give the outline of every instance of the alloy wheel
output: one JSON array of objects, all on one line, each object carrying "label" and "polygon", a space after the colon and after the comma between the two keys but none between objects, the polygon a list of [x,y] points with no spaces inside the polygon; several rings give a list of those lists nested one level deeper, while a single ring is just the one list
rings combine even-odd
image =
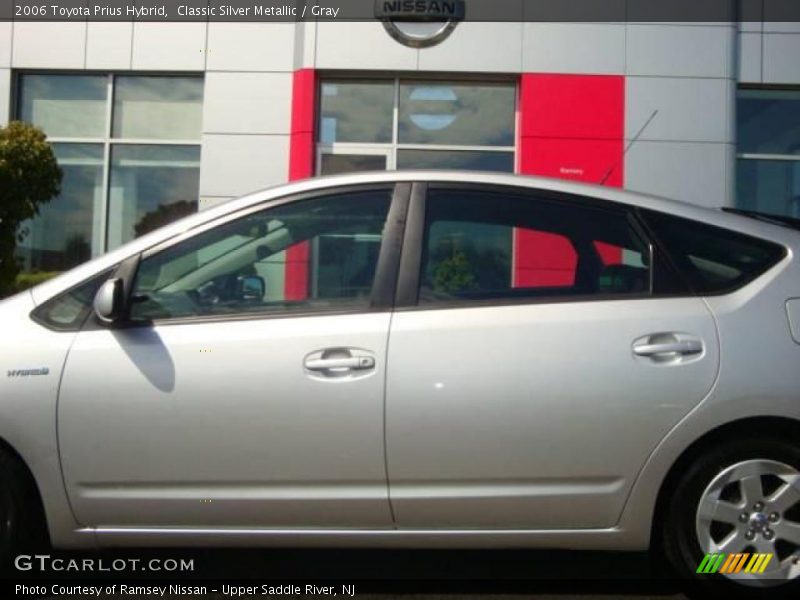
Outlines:
[{"label": "alloy wheel", "polygon": [[[726,571],[723,575],[742,584],[754,586],[777,586],[800,576],[800,472],[795,468],[779,461],[758,459],[740,462],[721,471],[710,483],[701,496],[695,518],[697,539],[703,552],[709,554],[749,554],[741,562],[741,567],[733,573]],[[760,563],[751,564],[753,554],[771,554],[771,558],[762,558]]]}]

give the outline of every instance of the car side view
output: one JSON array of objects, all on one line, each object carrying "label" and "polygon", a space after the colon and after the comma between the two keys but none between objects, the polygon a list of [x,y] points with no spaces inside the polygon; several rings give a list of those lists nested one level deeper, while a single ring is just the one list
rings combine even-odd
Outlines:
[{"label": "car side view", "polygon": [[800,574],[800,233],[792,220],[712,209],[610,189],[558,181],[483,173],[407,171],[314,179],[256,193],[184,218],[0,304],[0,542],[5,558],[25,547],[34,531],[45,528],[54,547],[230,545],[234,546],[527,547],[663,551],[680,575],[736,590],[793,589]]}]

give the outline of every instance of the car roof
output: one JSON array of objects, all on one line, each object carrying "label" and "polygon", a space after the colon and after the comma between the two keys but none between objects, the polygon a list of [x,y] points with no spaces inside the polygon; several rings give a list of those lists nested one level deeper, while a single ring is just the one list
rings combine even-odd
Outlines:
[{"label": "car roof", "polygon": [[[402,171],[383,171],[351,173],[338,175],[319,176],[268,188],[240,198],[234,199],[228,202],[245,201],[265,193],[269,193],[279,189],[288,193],[294,193],[314,189],[361,184],[407,182],[471,183],[488,185],[513,186],[589,196],[640,206],[642,199],[649,197],[638,193],[601,185],[553,178],[495,172],[444,170],[404,170]],[[651,199],[689,208],[696,208],[698,205],[649,195]]]},{"label": "car roof", "polygon": [[681,201],[604,186],[552,178],[490,172],[446,170],[405,170],[355,173],[310,178],[267,188],[222,203],[179,220],[141,237],[32,289],[33,298],[37,304],[118,263],[125,258],[148,249],[185,232],[214,220],[253,206],[293,195],[347,186],[405,182],[451,183],[466,183],[536,189],[594,198],[668,213],[684,218],[701,221],[774,240],[783,244],[797,246],[800,234],[773,224],[757,221],[744,216]]}]

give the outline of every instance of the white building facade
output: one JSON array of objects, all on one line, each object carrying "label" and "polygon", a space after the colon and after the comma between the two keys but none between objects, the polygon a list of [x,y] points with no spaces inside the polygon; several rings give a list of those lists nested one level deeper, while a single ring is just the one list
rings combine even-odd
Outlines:
[{"label": "white building facade", "polygon": [[672,197],[707,206],[734,206],[800,217],[800,23],[758,21],[738,23],[603,23],[461,22],[443,42],[427,48],[408,47],[390,36],[380,22],[0,22],[0,122],[21,118],[44,128],[65,172],[62,194],[41,211],[19,253],[26,270],[58,271],[105,252],[173,218],[267,186],[314,175],[364,169],[445,168],[488,169],[582,180]]}]

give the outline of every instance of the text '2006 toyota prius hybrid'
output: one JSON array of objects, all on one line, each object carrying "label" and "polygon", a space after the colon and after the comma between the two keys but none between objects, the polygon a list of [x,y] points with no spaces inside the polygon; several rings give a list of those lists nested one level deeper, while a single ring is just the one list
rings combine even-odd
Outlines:
[{"label": "text '2006 toyota prius hybrid'", "polygon": [[[289,545],[663,549],[680,573],[743,589],[796,584],[800,568],[800,233],[789,219],[766,219],[578,184],[502,175],[414,171],[314,179],[250,195],[178,221],[0,304],[0,416],[3,546],[6,556],[17,549],[37,522],[44,523],[55,547],[146,545]],[[756,567],[696,573],[706,554],[759,556]]]}]

